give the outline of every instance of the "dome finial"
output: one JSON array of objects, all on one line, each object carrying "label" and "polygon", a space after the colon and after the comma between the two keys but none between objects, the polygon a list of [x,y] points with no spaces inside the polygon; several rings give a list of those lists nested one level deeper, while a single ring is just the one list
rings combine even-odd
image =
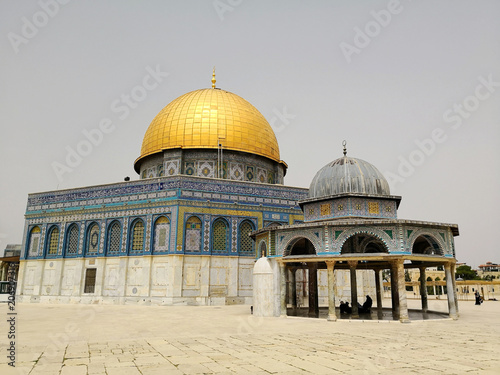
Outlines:
[{"label": "dome finial", "polygon": [[212,77],[211,83],[212,81],[212,88],[216,88],[216,87],[215,83],[216,85],[215,71],[215,67],[214,65]]},{"label": "dome finial", "polygon": [[343,140],[342,144],[343,146],[343,153],[345,157],[347,153],[346,144],[347,144],[346,140]]}]

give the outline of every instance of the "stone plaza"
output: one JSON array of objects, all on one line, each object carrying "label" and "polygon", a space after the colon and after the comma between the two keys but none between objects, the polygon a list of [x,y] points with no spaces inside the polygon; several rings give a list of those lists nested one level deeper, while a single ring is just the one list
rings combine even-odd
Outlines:
[{"label": "stone plaza", "polygon": [[[458,305],[458,289],[455,283],[455,237],[459,235],[458,224],[400,219],[397,213],[402,197],[393,195],[383,174],[371,163],[349,156],[343,141],[343,155],[319,169],[308,189],[283,184],[288,165],[280,158],[278,141],[270,124],[254,106],[236,94],[217,88],[213,70],[211,88],[195,90],[178,97],[161,110],[144,133],[140,156],[133,163],[139,179],[100,185],[29,194],[18,273],[15,277],[15,313],[5,307],[5,340],[1,342],[0,374],[191,374],[245,373],[249,374],[412,373],[497,373],[498,305],[494,301],[478,307],[465,302],[463,311]],[[441,267],[445,272],[443,292],[448,301],[428,300],[426,268]],[[420,300],[408,300],[405,278],[409,269],[420,270]],[[340,313],[340,301],[350,301],[349,317]],[[366,305],[357,305],[366,296]]]},{"label": "stone plaza", "polygon": [[[4,332],[0,340],[0,374],[90,375],[95,374],[119,375],[194,374],[447,374],[500,374],[500,347],[497,342],[500,335],[500,302],[488,301],[477,307],[473,301],[459,301],[460,319],[413,320],[408,324],[392,321],[338,319],[335,323],[323,319],[288,317],[259,318],[251,315],[249,305],[217,306],[172,306],[37,304],[23,303],[17,305],[16,369],[7,365],[7,304],[0,305],[3,316],[0,332]],[[446,300],[429,300],[429,309],[447,314]],[[408,301],[410,308],[418,309],[421,301],[412,299]],[[384,307],[390,308],[390,299],[384,299]]]}]

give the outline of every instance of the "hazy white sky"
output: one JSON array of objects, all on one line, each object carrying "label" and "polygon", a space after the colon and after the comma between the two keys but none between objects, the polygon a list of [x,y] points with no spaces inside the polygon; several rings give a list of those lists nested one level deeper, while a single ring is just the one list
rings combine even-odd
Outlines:
[{"label": "hazy white sky", "polygon": [[[52,0],[28,1],[0,1],[0,93],[1,151],[0,246],[21,242],[28,193],[122,181],[124,177],[138,178],[132,166],[139,154],[143,136],[153,117],[172,100],[189,91],[209,87],[213,65],[217,70],[217,86],[235,93],[250,101],[274,125],[282,157],[289,165],[285,184],[307,187],[318,169],[342,155],[342,139],[348,141],[348,155],[372,162],[392,181],[392,193],[404,196],[399,211],[399,218],[458,223],[461,234],[456,240],[457,259],[474,266],[487,261],[500,262],[496,239],[500,221],[494,210],[499,204],[500,168],[500,1],[272,1],[268,0],[144,1],[84,1]],[[88,133],[109,119],[111,130],[90,150],[79,148],[85,156],[67,161],[68,153],[75,152]],[[59,180],[54,165],[65,166]]]}]

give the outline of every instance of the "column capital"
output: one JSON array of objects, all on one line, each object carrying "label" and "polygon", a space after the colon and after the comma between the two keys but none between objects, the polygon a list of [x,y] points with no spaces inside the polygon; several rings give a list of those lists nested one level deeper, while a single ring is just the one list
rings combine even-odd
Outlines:
[{"label": "column capital", "polygon": [[351,260],[347,261],[347,262],[350,268],[356,268],[358,263],[358,261],[356,260]]},{"label": "column capital", "polygon": [[328,269],[333,269],[335,265],[336,261],[334,260],[329,260],[325,261],[326,264]]}]

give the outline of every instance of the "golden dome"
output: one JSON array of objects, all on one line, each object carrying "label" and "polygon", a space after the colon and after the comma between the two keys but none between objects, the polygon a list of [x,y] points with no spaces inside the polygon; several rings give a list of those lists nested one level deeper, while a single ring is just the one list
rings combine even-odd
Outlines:
[{"label": "golden dome", "polygon": [[279,148],[275,135],[271,127],[262,114],[251,104],[237,95],[220,89],[211,89],[201,89],[187,93],[174,100],[161,110],[151,123],[144,137],[141,150],[141,156],[136,160],[135,164],[145,157],[169,149],[179,148],[190,149],[218,149],[219,141],[225,150],[235,150],[259,155],[280,162]]}]

